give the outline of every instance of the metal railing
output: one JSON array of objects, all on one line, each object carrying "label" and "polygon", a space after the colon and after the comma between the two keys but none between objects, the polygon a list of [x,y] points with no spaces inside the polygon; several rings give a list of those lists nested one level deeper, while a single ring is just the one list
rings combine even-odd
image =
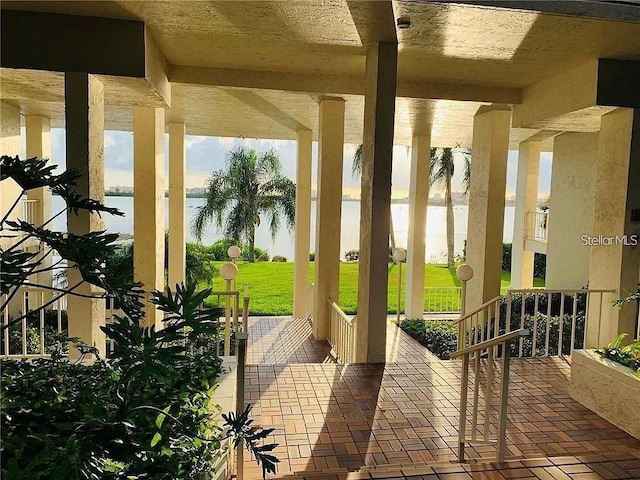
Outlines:
[{"label": "metal railing", "polygon": [[527,212],[525,220],[525,237],[530,239],[541,240],[547,240],[548,236],[548,212]]},{"label": "metal railing", "polygon": [[438,313],[459,313],[461,305],[461,287],[425,287],[425,312]]},{"label": "metal railing", "polygon": [[245,295],[243,299],[243,307],[241,312],[240,307],[240,292],[236,291],[213,291],[210,296],[217,297],[217,305],[222,307],[221,300],[224,299],[224,320],[218,319],[218,331],[222,334],[218,343],[217,350],[217,354],[228,356],[236,353],[235,350],[232,354],[232,342],[235,342],[236,334],[240,332],[248,332],[248,319],[249,297]]},{"label": "metal railing", "polygon": [[347,316],[333,300],[327,299],[329,306],[330,321],[329,336],[328,340],[334,356],[339,363],[351,363],[355,361],[355,328],[356,318],[350,319]]},{"label": "metal railing", "polygon": [[[521,339],[530,333],[525,329],[521,329],[498,336],[453,353],[450,358],[463,357],[461,384],[458,450],[458,461],[464,462],[466,444],[474,443],[487,445],[493,444],[497,446],[496,458],[498,462],[503,462],[506,454],[506,434],[508,399],[510,346],[511,342],[519,338]],[[473,394],[473,399],[471,403],[471,418],[470,433],[467,425],[468,421],[469,360],[474,359]],[[498,405],[494,408],[494,386],[497,366],[500,367],[499,389],[495,395],[499,400]],[[486,364],[486,372],[484,380],[483,413],[479,414],[481,407],[480,389],[482,382],[482,364]],[[482,356],[486,356],[486,362],[481,362]]]},{"label": "metal railing", "polygon": [[[47,289],[35,288],[24,288],[16,294],[17,302],[21,302],[19,313],[20,317],[25,312],[31,312],[20,321],[10,327],[6,328],[12,321],[9,305],[2,311],[2,321],[4,328],[2,332],[2,358],[34,358],[49,357],[56,344],[55,335],[68,331],[68,323],[66,313],[67,305],[66,296],[61,296]],[[3,294],[0,298],[0,303],[6,302],[7,296]],[[50,302],[47,307],[38,311],[33,310]]]},{"label": "metal railing", "polygon": [[529,336],[520,338],[517,347],[510,353],[514,356],[527,357],[559,355],[571,355],[574,349],[583,349],[585,342],[585,337],[589,325],[600,325],[604,307],[613,299],[614,290],[584,289],[572,290],[520,289],[508,291],[506,295],[498,296],[465,315],[458,322],[458,350],[462,349],[491,339],[518,329],[529,329]]}]

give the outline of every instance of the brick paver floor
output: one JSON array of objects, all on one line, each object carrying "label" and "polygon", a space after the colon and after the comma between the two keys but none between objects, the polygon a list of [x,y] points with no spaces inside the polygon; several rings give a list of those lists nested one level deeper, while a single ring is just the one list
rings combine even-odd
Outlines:
[{"label": "brick paver floor", "polygon": [[[246,400],[254,405],[253,414],[257,423],[275,428],[274,439],[279,445],[274,454],[281,460],[277,473],[285,479],[288,472],[314,471],[319,473],[304,478],[333,478],[347,478],[331,471],[358,471],[362,478],[403,478],[402,468],[455,460],[461,363],[456,361],[441,361],[391,323],[388,332],[387,365],[338,365],[331,363],[295,363],[326,360],[327,343],[312,341],[310,326],[306,321],[270,318],[250,320],[249,360],[246,373]],[[406,478],[459,479],[496,479],[583,480],[599,478],[639,478],[636,452],[640,452],[640,441],[623,432],[570,398],[567,390],[570,368],[568,358],[512,359],[507,437],[508,459],[562,458],[558,464],[534,465],[483,471],[476,465],[477,471],[435,471],[411,474]],[[473,460],[494,458],[495,446],[467,446],[467,456]],[[261,478],[256,464],[247,459],[245,478]],[[600,456],[590,463],[580,459],[585,455]],[[392,476],[388,466],[395,466],[400,476]],[[377,467],[368,473],[362,469]]]}]

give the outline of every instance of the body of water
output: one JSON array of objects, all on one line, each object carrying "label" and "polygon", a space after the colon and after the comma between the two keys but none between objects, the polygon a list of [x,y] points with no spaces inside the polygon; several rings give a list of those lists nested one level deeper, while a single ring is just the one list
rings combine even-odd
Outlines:
[{"label": "body of water", "polygon": [[[429,206],[427,214],[426,255],[427,262],[445,262],[447,249],[446,238],[446,208],[442,206]],[[256,246],[268,250],[270,255],[283,255],[289,260],[293,260],[294,250],[293,232],[289,232],[285,227],[281,228],[276,238],[272,239],[267,226],[267,219],[263,220],[256,232]],[[341,254],[349,250],[359,249],[360,202],[346,201],[342,203],[342,215]],[[120,197],[108,196],[105,201],[108,206],[117,208],[124,213],[124,217],[105,215],[106,228],[112,232],[133,234],[133,197]],[[391,204],[397,247],[405,247],[407,243],[409,204]],[[454,206],[455,232],[455,253],[462,254],[467,227],[468,206]],[[187,241],[195,241],[190,231],[191,220],[195,216],[196,208],[204,203],[203,198],[186,198],[187,230]],[[503,242],[511,242],[513,232],[514,206],[506,206]],[[222,237],[221,232],[212,224],[203,237],[203,244],[211,244]],[[315,223],[316,203],[312,200],[311,239],[311,251],[315,251]],[[66,220],[62,215],[54,223],[54,228],[62,231],[66,230]],[[54,213],[65,207],[60,197],[54,197],[53,202]],[[169,227],[168,214],[168,199],[165,198],[165,230]]]}]

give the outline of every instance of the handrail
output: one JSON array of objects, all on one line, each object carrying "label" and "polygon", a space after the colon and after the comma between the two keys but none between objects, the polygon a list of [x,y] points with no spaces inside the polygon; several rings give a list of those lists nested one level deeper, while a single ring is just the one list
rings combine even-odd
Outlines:
[{"label": "handrail", "polygon": [[465,315],[458,319],[453,321],[454,324],[458,324],[470,317],[480,312],[484,309],[502,299],[507,297],[504,295],[500,295],[495,297],[478,307],[474,310],[468,313],[465,313]]},{"label": "handrail", "polygon": [[327,301],[331,307],[335,310],[338,315],[351,326],[353,325],[353,324],[352,320],[347,317],[347,316],[339,306],[329,298],[327,298]]},{"label": "handrail", "polygon": [[457,351],[450,355],[451,359],[487,349],[498,345],[504,342],[510,341],[520,337],[526,337],[530,333],[528,329],[519,329],[485,341]]},{"label": "handrail", "polygon": [[533,287],[535,288],[521,289],[508,289],[506,293],[563,293],[567,294],[590,293],[615,293],[615,289],[547,289],[543,287]]}]

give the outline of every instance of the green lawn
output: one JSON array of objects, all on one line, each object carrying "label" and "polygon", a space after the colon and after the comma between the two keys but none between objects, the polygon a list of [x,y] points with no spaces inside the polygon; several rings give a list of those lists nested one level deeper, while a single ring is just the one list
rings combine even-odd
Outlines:
[{"label": "green lawn", "polygon": [[[293,284],[293,263],[261,262],[256,263],[238,262],[239,271],[237,281],[238,289],[242,292],[243,285],[247,283],[249,287],[250,305],[250,315],[288,315],[292,314]],[[348,314],[356,314],[358,271],[358,263],[340,263],[340,291],[339,306]],[[443,265],[427,264],[425,270],[425,287],[447,287],[460,286],[454,268],[450,269]],[[388,268],[389,274],[389,286],[388,309],[389,313],[395,313],[397,298],[398,266],[390,264]],[[510,272],[502,271],[502,288],[508,288],[510,280]],[[214,290],[225,290],[224,281],[218,275],[213,286]],[[314,263],[310,267],[310,283],[314,277]],[[536,279],[535,286],[544,286],[543,280]],[[402,306],[404,303],[404,282],[403,280],[402,297]],[[217,268],[224,262],[215,262]],[[403,265],[403,274],[407,266]],[[430,307],[425,305],[426,311]]]}]

